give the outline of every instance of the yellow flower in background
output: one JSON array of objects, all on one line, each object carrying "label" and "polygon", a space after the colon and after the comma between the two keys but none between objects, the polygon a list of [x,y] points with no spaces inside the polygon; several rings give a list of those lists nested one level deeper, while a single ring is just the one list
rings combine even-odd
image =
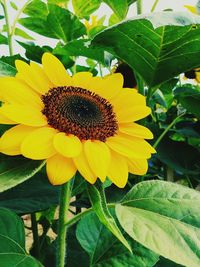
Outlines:
[{"label": "yellow flower in background", "polygon": [[184,7],[188,9],[188,10],[194,14],[195,14],[199,15],[200,13],[200,1],[198,1],[196,5],[197,6],[184,5]]},{"label": "yellow flower in background", "polygon": [[150,114],[150,108],[146,106],[145,97],[139,94],[134,89],[122,88],[123,79],[121,74],[114,74],[104,78],[94,77],[88,72],[80,72],[70,78],[61,62],[55,57],[49,53],[45,53],[42,58],[42,67],[33,62],[29,64],[19,60],[16,61],[17,72],[16,77],[6,77],[0,78],[0,94],[3,104],[0,108],[0,123],[15,125],[4,133],[0,140],[0,152],[9,155],[20,155],[35,160],[46,160],[47,174],[51,183],[56,185],[65,183],[74,176],[77,170],[90,183],[95,183],[97,176],[103,183],[107,177],[119,187],[123,187],[127,184],[128,172],[140,175],[146,174],[148,166],[147,161],[155,151],[144,139],[153,139],[152,133],[146,128],[134,122],[143,118]]},{"label": "yellow flower in background", "polygon": [[184,78],[188,79],[192,79],[196,81],[198,83],[200,83],[200,68],[196,68],[198,69],[193,69],[184,73]]},{"label": "yellow flower in background", "polygon": [[86,21],[85,19],[84,24],[87,30],[87,32],[88,32],[94,28],[100,26],[98,27],[102,27],[106,17],[105,15],[98,19],[98,17],[94,15],[91,15],[90,18],[89,22],[87,19]]}]

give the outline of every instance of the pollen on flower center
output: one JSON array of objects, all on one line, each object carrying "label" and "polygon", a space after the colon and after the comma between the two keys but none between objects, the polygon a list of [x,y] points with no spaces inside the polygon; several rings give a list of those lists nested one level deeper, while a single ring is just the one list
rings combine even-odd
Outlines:
[{"label": "pollen on flower center", "polygon": [[46,117],[49,125],[58,130],[67,134],[73,134],[77,136],[82,140],[89,140],[87,139],[95,140],[106,141],[106,138],[110,137],[115,135],[118,128],[116,117],[111,104],[107,100],[92,92],[88,90],[79,87],[65,86],[53,88],[46,94],[42,96],[42,100],[44,104],[44,108],[42,112]]}]

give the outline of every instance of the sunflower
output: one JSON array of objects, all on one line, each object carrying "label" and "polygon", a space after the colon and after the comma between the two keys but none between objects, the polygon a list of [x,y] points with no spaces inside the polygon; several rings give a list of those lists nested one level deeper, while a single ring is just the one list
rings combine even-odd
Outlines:
[{"label": "sunflower", "polygon": [[200,68],[196,68],[198,69],[193,69],[184,73],[184,78],[187,79],[192,79],[198,83],[200,83]]},{"label": "sunflower", "polygon": [[3,103],[0,109],[0,123],[15,125],[4,133],[0,140],[0,152],[9,155],[20,155],[35,160],[46,160],[46,169],[50,182],[55,185],[63,184],[73,177],[77,171],[92,185],[98,177],[103,183],[107,176],[116,185],[121,188],[127,184],[128,172],[139,175],[146,174],[148,166],[147,161],[155,151],[145,139],[152,139],[152,133],[146,128],[134,122],[145,117],[150,114],[150,108],[145,105],[145,97],[139,94],[134,89],[122,88],[123,78],[121,74],[113,74],[102,78],[93,76],[88,72],[79,72],[72,77],[68,75],[62,63],[50,53],[45,53],[42,58],[42,66],[32,62],[28,64],[20,60],[16,60],[16,67],[18,72],[15,77],[6,77],[0,78],[0,95]]}]

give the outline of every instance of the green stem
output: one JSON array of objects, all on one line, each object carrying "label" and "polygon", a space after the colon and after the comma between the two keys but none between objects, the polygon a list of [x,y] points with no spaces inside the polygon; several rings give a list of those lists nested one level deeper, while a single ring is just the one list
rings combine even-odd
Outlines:
[{"label": "green stem", "polygon": [[67,216],[70,202],[71,192],[71,183],[69,182],[63,185],[62,186],[60,196],[60,202],[59,215],[58,234],[58,239],[57,258],[57,267],[63,267],[65,266],[66,248],[66,241],[67,229],[66,225],[68,220]]},{"label": "green stem", "polygon": [[23,12],[26,7],[32,0],[28,0],[22,7],[18,12],[13,22],[13,26],[12,24],[10,35],[13,36],[15,33],[16,25],[18,21],[20,16]]},{"label": "green stem", "polygon": [[10,56],[14,55],[13,54],[12,40],[12,36],[10,32],[11,32],[10,29],[10,25],[8,13],[7,7],[6,0],[2,0],[1,3],[3,8],[6,24],[6,28],[8,41],[9,51]]},{"label": "green stem", "polygon": [[158,138],[154,144],[153,146],[155,149],[166,134],[176,123],[180,118],[181,117],[185,114],[182,114],[180,115],[174,119],[171,123],[171,124],[168,125],[168,126]]},{"label": "green stem", "polygon": [[[85,210],[82,212],[74,216],[72,219],[68,220],[68,222],[64,225],[68,228],[72,226],[76,223],[83,217],[86,215],[91,213],[92,211],[93,213],[93,208],[88,208],[90,209]],[[112,208],[115,207],[115,204],[110,204],[112,203],[108,204],[107,203],[108,208]]]},{"label": "green stem", "polygon": [[151,12],[154,12],[155,9],[159,1],[160,0],[155,0],[155,1],[151,9]]},{"label": "green stem", "polygon": [[142,0],[137,0],[137,13],[138,15],[142,14]]},{"label": "green stem", "polygon": [[37,214],[33,213],[31,215],[31,227],[33,235],[33,246],[34,248],[35,256],[39,261],[40,257],[40,251],[39,247],[40,247],[39,241],[38,228],[36,217],[36,215]]}]

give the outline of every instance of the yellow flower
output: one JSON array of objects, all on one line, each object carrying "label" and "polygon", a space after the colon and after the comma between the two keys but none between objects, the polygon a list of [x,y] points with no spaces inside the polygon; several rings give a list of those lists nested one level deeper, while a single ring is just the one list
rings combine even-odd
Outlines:
[{"label": "yellow flower", "polygon": [[184,7],[188,9],[188,10],[194,14],[195,14],[199,15],[200,13],[200,1],[198,1],[196,5],[197,6],[184,5]]},{"label": "yellow flower", "polygon": [[193,69],[184,73],[184,78],[189,79],[193,79],[198,83],[200,83],[200,68],[196,68],[198,69]]},{"label": "yellow flower", "polygon": [[17,59],[16,66],[18,72],[15,77],[6,77],[0,78],[0,95],[4,101],[0,109],[0,123],[7,124],[18,124],[5,132],[0,139],[0,152],[9,155],[20,155],[35,160],[46,160],[47,174],[51,183],[56,185],[65,183],[74,176],[77,170],[90,183],[95,183],[97,176],[103,183],[107,177],[119,187],[125,187],[128,177],[128,172],[140,175],[145,174],[148,166],[147,161],[155,151],[144,139],[152,139],[152,133],[146,128],[133,122],[145,117],[150,114],[150,108],[146,106],[144,96],[140,95],[135,89],[122,88],[123,79],[121,74],[114,74],[104,78],[94,77],[88,72],[80,72],[70,78],[61,62],[55,57],[49,53],[45,53],[42,58],[42,67],[32,61],[30,65]]}]

